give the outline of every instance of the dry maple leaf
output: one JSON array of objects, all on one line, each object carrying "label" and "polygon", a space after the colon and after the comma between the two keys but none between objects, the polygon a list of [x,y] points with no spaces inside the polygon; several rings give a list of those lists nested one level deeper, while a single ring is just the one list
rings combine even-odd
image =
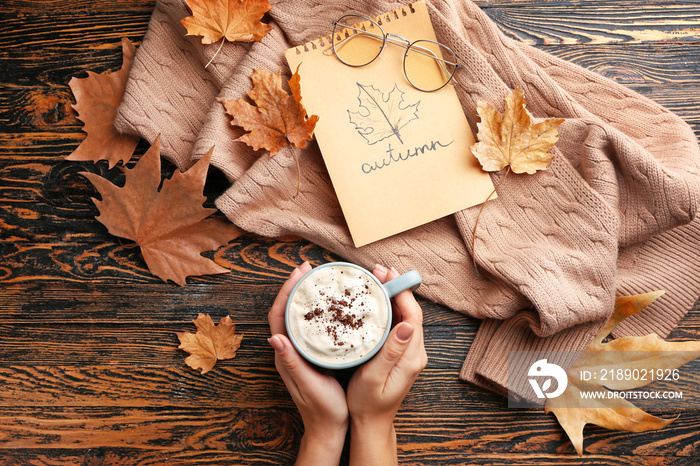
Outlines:
[{"label": "dry maple leaf", "polygon": [[171,280],[180,285],[184,285],[188,276],[224,273],[229,271],[211,260],[202,256],[201,252],[218,248],[240,235],[242,231],[229,222],[220,218],[208,218],[217,209],[201,207],[206,198],[202,194],[213,148],[185,173],[176,171],[171,178],[163,182],[162,189],[158,191],[161,179],[160,156],[160,135],[132,170],[126,170],[125,183],[121,188],[96,174],[83,172],[101,194],[102,200],[93,199],[101,214],[96,219],[106,226],[111,234],[133,240],[140,248],[149,270],[164,281]]},{"label": "dry maple leaf", "polygon": [[187,0],[187,4],[193,15],[180,20],[187,30],[187,35],[195,35],[202,36],[202,44],[211,44],[221,40],[223,45],[224,40],[244,42],[260,41],[265,34],[271,30],[270,26],[259,21],[271,7],[268,0]]},{"label": "dry maple leaf", "polygon": [[481,120],[477,125],[477,143],[471,146],[471,151],[479,161],[485,171],[499,171],[507,167],[508,169],[494,190],[482,205],[475,224],[472,243],[472,252],[475,268],[478,272],[474,251],[478,221],[486,203],[497,190],[511,171],[517,174],[525,173],[532,174],[539,170],[545,170],[551,162],[553,156],[550,152],[558,138],[558,127],[565,119],[549,118],[533,125],[527,112],[523,92],[519,86],[505,100],[505,112],[503,116],[488,103],[479,101],[477,105],[477,111]]},{"label": "dry maple leaf", "polygon": [[121,134],[115,129],[114,124],[116,113],[124,92],[128,75],[134,58],[135,48],[128,39],[122,38],[123,64],[120,70],[112,73],[99,75],[88,70],[88,78],[72,78],[69,83],[71,89],[76,100],[76,104],[72,106],[78,113],[78,117],[84,124],[84,130],[88,135],[77,148],[66,159],[73,161],[89,161],[108,160],[110,169],[120,161],[124,163],[130,159],[139,141],[139,136]]},{"label": "dry maple leaf", "polygon": [[[662,290],[645,294],[616,298],[615,311],[603,329],[567,371],[568,385],[561,396],[546,399],[545,413],[552,412],[571,440],[578,454],[583,455],[583,429],[586,424],[595,424],[609,429],[639,432],[662,429],[674,420],[653,416],[638,408],[625,399],[608,396],[609,390],[630,390],[648,385],[659,377],[646,375],[651,371],[671,371],[695,359],[700,357],[700,341],[668,342],[653,334],[642,337],[625,337],[603,342],[614,328],[624,319],[640,311],[664,293]],[[640,376],[618,377],[601,379],[602,374],[614,373],[625,374],[628,369],[630,374],[640,374]]]},{"label": "dry maple leaf", "polygon": [[515,173],[534,173],[538,170],[543,170],[548,167],[552,159],[550,151],[558,139],[557,128],[565,120],[557,118],[550,118],[533,125],[525,108],[526,105],[522,89],[518,87],[506,98],[505,107],[505,112],[503,116],[489,104],[484,102],[478,102],[477,111],[482,120],[477,124],[478,130],[477,138],[478,142],[471,147],[472,152],[477,158],[485,171],[498,171],[507,167]]},{"label": "dry maple leaf", "polygon": [[243,334],[235,334],[235,326],[229,316],[222,318],[218,326],[215,325],[210,316],[200,313],[197,318],[193,321],[198,331],[194,334],[187,332],[176,333],[181,343],[179,348],[191,354],[185,360],[186,364],[195,370],[202,369],[202,375],[213,368],[217,361],[234,358],[243,338]]},{"label": "dry maple leaf", "polygon": [[[268,150],[271,157],[287,144],[303,149],[312,136],[318,117],[314,115],[307,118],[305,109],[301,102],[300,76],[297,69],[288,82],[291,92],[291,96],[282,87],[281,70],[274,74],[262,69],[256,69],[251,76],[254,88],[246,93],[255,105],[251,105],[245,99],[231,100],[220,100],[226,111],[232,118],[231,125],[240,127],[249,132],[236,139],[257,150],[263,148]],[[292,148],[297,166],[298,176],[297,195],[300,187],[300,171],[297,153]]]}]

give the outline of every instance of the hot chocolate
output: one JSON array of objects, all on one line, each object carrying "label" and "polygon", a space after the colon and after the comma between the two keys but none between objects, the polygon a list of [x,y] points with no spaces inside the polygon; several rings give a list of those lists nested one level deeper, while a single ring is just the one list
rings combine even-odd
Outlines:
[{"label": "hot chocolate", "polygon": [[381,285],[365,270],[349,265],[335,265],[320,267],[307,274],[297,285],[290,297],[287,312],[287,322],[288,332],[299,349],[314,361],[329,366],[351,364],[373,351],[383,341],[389,324],[391,311],[387,294]]}]

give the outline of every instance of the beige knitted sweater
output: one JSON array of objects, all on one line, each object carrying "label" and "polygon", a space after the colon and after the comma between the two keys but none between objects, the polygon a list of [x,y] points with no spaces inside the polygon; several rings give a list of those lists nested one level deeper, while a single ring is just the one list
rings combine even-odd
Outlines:
[{"label": "beige knitted sweater", "polygon": [[373,17],[406,4],[388,0],[315,0],[273,1],[270,13],[272,30],[257,44],[226,43],[211,65],[204,68],[219,45],[202,45],[199,37],[188,36],[179,21],[190,14],[183,0],[160,0],[156,7],[143,43],[138,49],[117,119],[119,130],[140,135],[151,142],[162,133],[163,155],[184,170],[215,145],[212,162],[233,184],[216,202],[232,222],[250,232],[268,236],[299,235],[366,267],[378,262],[401,270],[418,269],[424,281],[418,292],[427,298],[484,321],[468,352],[460,377],[503,394],[507,381],[507,356],[509,350],[565,350],[585,347],[612,310],[615,296],[665,289],[668,293],[619,329],[621,333],[667,335],[700,295],[700,220],[695,220],[700,200],[700,151],[692,130],[681,119],[655,103],[603,77],[504,36],[486,14],[468,0],[428,0],[428,9],[439,41],[450,46],[465,66],[458,71],[456,91],[475,134],[477,100],[487,101],[502,111],[506,95],[520,85],[533,118],[565,117],[550,169],[531,175],[511,175],[480,218],[476,259],[481,273],[477,276],[472,265],[471,240],[478,206],[358,249],[353,245],[316,143],[301,151],[302,193],[294,199],[297,172],[291,152],[282,152],[273,158],[261,157],[244,144],[234,141],[230,120],[217,98],[239,99],[251,88],[250,76],[257,67],[291,76],[282,53],[287,49],[330,33],[331,21],[351,12]]}]

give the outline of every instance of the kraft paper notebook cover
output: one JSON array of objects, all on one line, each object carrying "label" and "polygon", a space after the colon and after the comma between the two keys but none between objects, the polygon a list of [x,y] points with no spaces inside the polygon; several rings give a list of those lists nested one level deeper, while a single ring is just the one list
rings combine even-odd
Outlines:
[{"label": "kraft paper notebook cover", "polygon": [[[493,184],[469,149],[474,139],[452,83],[435,92],[426,92],[415,89],[406,79],[403,69],[404,47],[388,43],[379,57],[367,66],[356,68],[344,64],[332,53],[330,35],[286,51],[286,58],[292,70],[300,69],[302,98],[308,114],[319,116],[315,135],[355,245],[358,247],[412,228],[483,202],[493,189]],[[412,41],[422,39],[436,40],[425,3],[417,2],[374,18],[386,33],[397,34]]]}]

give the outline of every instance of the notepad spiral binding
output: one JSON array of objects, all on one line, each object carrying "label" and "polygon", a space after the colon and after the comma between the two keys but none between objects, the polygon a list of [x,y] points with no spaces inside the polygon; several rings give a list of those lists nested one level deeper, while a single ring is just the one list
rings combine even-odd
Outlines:
[{"label": "notepad spiral binding", "polygon": [[[381,26],[386,22],[387,23],[398,20],[416,12],[413,7],[413,3],[409,3],[408,5],[386,13],[382,14],[371,19]],[[299,55],[306,53],[312,52],[318,49],[325,49],[331,45],[331,34],[330,34],[308,42],[295,48],[296,54]]]}]

